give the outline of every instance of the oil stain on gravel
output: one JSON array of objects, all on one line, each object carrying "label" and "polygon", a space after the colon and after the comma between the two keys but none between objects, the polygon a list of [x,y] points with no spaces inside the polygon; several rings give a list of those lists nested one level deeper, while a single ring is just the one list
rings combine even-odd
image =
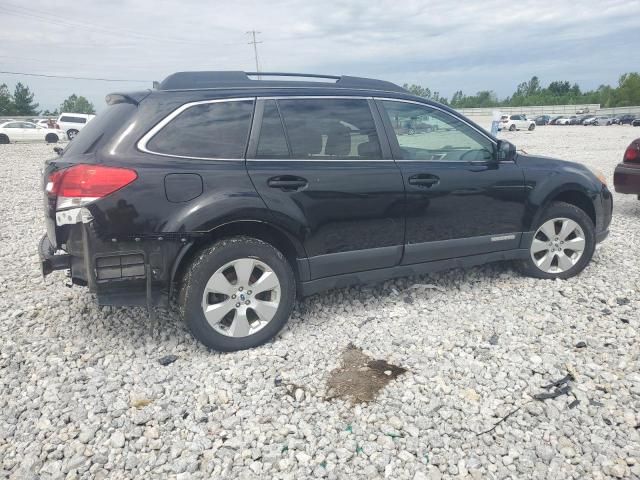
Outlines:
[{"label": "oil stain on gravel", "polygon": [[374,400],[380,390],[393,380],[407,371],[405,368],[390,364],[383,360],[375,360],[363,353],[360,349],[350,343],[342,354],[342,365],[331,371],[327,385],[328,394],[326,399],[331,400],[337,398],[347,399],[354,403],[362,403]]}]

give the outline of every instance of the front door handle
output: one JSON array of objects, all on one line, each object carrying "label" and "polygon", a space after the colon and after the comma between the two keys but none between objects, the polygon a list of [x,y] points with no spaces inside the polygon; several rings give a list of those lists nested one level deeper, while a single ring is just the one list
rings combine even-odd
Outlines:
[{"label": "front door handle", "polygon": [[284,176],[279,176],[270,178],[267,182],[268,186],[272,188],[278,188],[284,191],[296,191],[300,190],[304,188],[308,185],[308,181],[304,178],[300,177],[286,175]]},{"label": "front door handle", "polygon": [[440,180],[438,176],[427,174],[420,174],[409,177],[408,182],[411,185],[429,188],[434,185],[438,184]]}]

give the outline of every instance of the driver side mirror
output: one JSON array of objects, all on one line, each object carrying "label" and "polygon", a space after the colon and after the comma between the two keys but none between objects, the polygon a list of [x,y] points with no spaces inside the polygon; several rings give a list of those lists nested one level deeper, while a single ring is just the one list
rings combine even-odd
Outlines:
[{"label": "driver side mirror", "polygon": [[516,149],[515,145],[507,141],[503,140],[498,140],[497,147],[497,154],[496,159],[498,162],[507,161],[514,161],[516,156]]}]

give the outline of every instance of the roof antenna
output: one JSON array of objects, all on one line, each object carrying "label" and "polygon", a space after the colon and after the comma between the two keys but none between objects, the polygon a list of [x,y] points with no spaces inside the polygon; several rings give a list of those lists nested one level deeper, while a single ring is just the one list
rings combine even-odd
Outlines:
[{"label": "roof antenna", "polygon": [[259,74],[260,71],[259,66],[258,57],[257,44],[260,43],[264,43],[261,41],[256,41],[256,34],[260,34],[261,32],[253,30],[249,31],[245,33],[252,36],[252,41],[248,42],[248,44],[253,44],[254,50],[255,62],[258,81],[262,78]]}]

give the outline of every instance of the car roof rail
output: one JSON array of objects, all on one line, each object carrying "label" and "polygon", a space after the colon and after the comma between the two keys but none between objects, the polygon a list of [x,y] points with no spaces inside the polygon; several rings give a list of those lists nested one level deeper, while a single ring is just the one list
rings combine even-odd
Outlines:
[{"label": "car roof rail", "polygon": [[[354,89],[365,89],[407,93],[405,89],[391,82],[380,80],[360,77],[281,72],[255,72],[233,71],[195,71],[191,72],[178,72],[170,75],[161,82],[158,87],[159,90],[189,90],[198,89],[264,87],[271,88],[284,88],[293,86],[306,87],[320,87]],[[284,80],[280,78],[295,79],[297,80]]]}]

